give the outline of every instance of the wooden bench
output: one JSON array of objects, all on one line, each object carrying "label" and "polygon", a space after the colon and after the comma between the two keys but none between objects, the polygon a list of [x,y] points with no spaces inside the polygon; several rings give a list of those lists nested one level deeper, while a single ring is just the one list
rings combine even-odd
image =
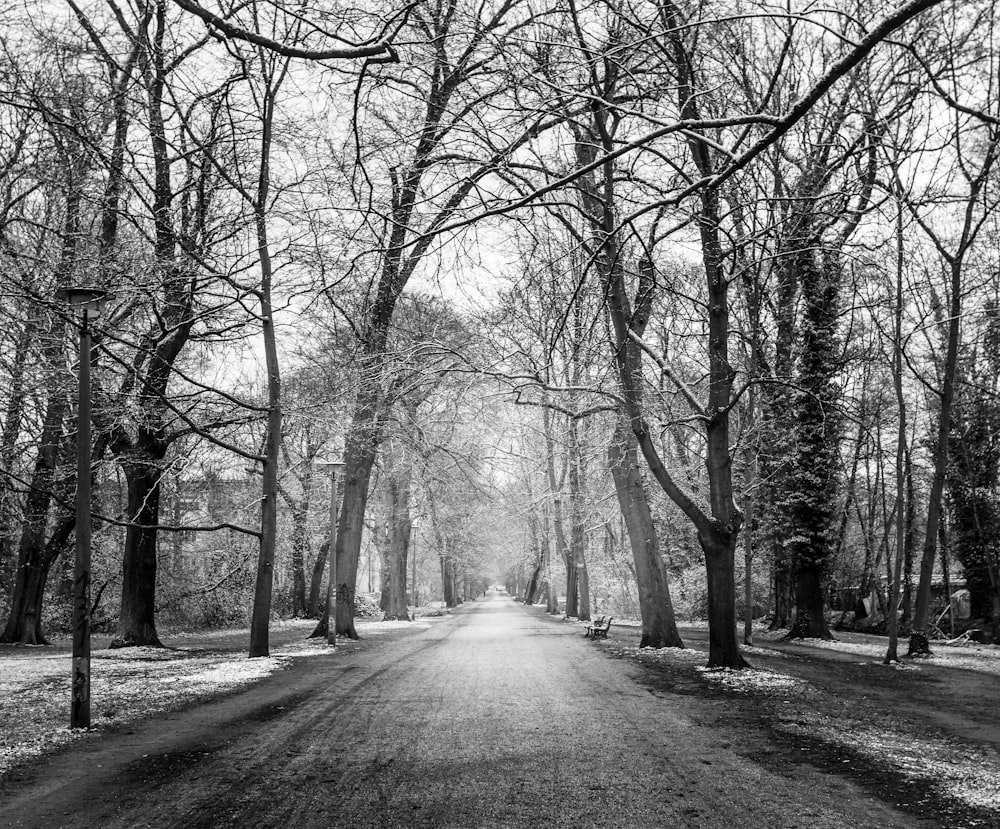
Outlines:
[{"label": "wooden bench", "polygon": [[596,639],[606,639],[608,631],[610,628],[613,617],[608,617],[602,615],[587,625],[585,637]]}]

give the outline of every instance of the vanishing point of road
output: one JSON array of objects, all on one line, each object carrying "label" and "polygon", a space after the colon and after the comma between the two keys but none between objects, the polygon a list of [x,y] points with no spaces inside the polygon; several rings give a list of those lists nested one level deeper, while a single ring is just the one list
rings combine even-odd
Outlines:
[{"label": "vanishing point of road", "polygon": [[292,827],[471,829],[476,827],[560,829],[656,827],[815,829],[861,825],[884,828],[926,826],[844,779],[801,766],[801,772],[775,771],[733,746],[726,731],[691,715],[692,697],[652,690],[637,681],[638,666],[585,639],[580,630],[496,594],[464,605],[451,616],[326,655],[306,658],[243,692],[76,744],[38,763],[0,792],[0,827],[71,827],[137,829],[144,827]]}]

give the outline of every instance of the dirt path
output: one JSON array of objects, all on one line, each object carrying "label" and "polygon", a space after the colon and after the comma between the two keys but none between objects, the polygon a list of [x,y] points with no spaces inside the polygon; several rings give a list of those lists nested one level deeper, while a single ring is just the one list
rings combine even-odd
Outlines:
[{"label": "dirt path", "polygon": [[240,694],[75,746],[30,769],[0,793],[0,826],[33,827],[394,827],[726,827],[940,827],[903,814],[846,779],[810,767],[770,768],[739,750],[728,730],[703,722],[694,696],[641,683],[642,667],[612,658],[581,636],[579,627],[562,624],[500,596],[466,605],[452,617],[416,631],[341,649],[336,655],[309,658]]}]

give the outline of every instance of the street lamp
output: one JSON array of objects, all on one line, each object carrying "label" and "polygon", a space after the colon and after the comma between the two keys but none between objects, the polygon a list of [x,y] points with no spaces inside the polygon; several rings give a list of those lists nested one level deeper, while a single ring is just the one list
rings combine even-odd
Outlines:
[{"label": "street lamp", "polygon": [[331,646],[336,647],[336,585],[337,573],[335,548],[336,544],[338,511],[337,496],[337,473],[342,472],[345,466],[343,462],[336,461],[318,460],[315,465],[329,470],[331,485],[328,549],[328,582],[326,600],[327,630],[327,641]]},{"label": "street lamp", "polygon": [[75,321],[79,314],[78,418],[77,449],[76,551],[74,568],[73,639],[71,697],[71,728],[86,728],[90,726],[90,672],[91,628],[90,605],[91,563],[91,362],[92,343],[90,322],[101,316],[106,291],[97,288],[77,287],[60,290],[58,296],[68,307]]},{"label": "street lamp", "polygon": [[417,571],[416,538],[420,523],[420,518],[413,518],[410,524],[410,544],[411,566],[411,588],[414,610],[414,618],[418,605],[418,600],[416,575]]}]

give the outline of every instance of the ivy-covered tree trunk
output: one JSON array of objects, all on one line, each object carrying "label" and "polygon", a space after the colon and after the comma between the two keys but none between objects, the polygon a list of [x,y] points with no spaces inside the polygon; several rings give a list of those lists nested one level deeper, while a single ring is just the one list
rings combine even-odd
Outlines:
[{"label": "ivy-covered tree trunk", "polygon": [[759,461],[762,490],[760,523],[765,546],[769,550],[774,603],[770,629],[777,630],[790,627],[793,614],[793,580],[792,561],[785,544],[788,538],[786,494],[789,490],[792,424],[791,386],[793,367],[792,349],[795,330],[795,305],[799,286],[794,270],[784,257],[779,256],[775,297],[775,343],[772,358],[772,375],[777,382],[762,387],[762,444]]},{"label": "ivy-covered tree trunk", "polygon": [[[949,444],[950,460],[948,472],[951,513],[951,534],[954,553],[962,565],[967,589],[970,594],[972,618],[996,632],[1000,624],[1000,462],[1000,404],[992,387],[995,382],[995,371],[1000,368],[1000,353],[991,354],[991,347],[997,348],[1000,337],[994,328],[1000,328],[1000,323],[992,319],[985,338],[985,354],[980,355],[978,361],[982,366],[969,366],[965,373],[969,382],[964,383],[955,407]],[[995,317],[997,309],[987,306],[987,318]]]},{"label": "ivy-covered tree trunk", "polygon": [[786,545],[793,563],[796,611],[789,637],[833,639],[825,616],[824,578],[836,541],[836,510],[840,472],[839,446],[842,435],[842,418],[839,413],[841,391],[836,379],[840,353],[837,329],[841,273],[837,256],[823,257],[813,251],[820,248],[818,239],[799,254],[799,270],[802,282],[803,308],[796,392],[794,396],[795,446],[791,475],[792,488],[787,495],[789,537]]}]

